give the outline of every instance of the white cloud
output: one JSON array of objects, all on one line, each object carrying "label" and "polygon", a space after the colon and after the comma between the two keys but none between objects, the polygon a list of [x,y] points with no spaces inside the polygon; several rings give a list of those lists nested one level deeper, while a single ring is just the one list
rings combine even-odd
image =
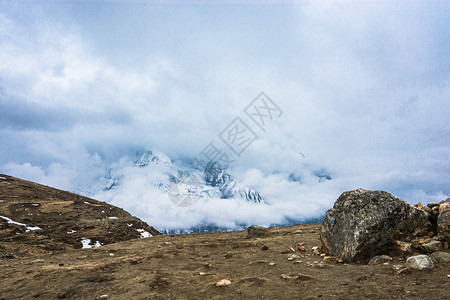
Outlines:
[{"label": "white cloud", "polygon": [[[180,22],[174,24],[163,7],[131,8],[125,12],[99,5],[92,5],[93,12],[81,12],[64,4],[44,5],[37,11],[22,12],[20,5],[0,5],[0,139],[0,171],[5,173],[98,197],[140,214],[154,226],[173,228],[214,221],[225,227],[244,222],[266,224],[279,222],[285,218],[318,217],[344,190],[361,187],[386,190],[411,202],[438,200],[449,196],[450,171],[448,167],[450,127],[447,114],[450,109],[450,61],[446,52],[450,43],[447,32],[449,4],[415,3],[411,5],[376,3],[354,5],[342,3],[324,2],[320,4],[299,5],[293,10],[281,6],[274,10],[264,6],[245,7],[236,15],[214,7],[205,15],[202,7],[174,9]],[[247,185],[260,191],[271,205],[258,207],[252,204],[218,199],[186,209],[173,206],[164,194],[150,184],[165,174],[148,174],[128,166],[124,157],[138,150],[160,149],[174,158],[195,156],[212,140],[226,149],[217,136],[237,115],[250,124],[242,111],[262,89],[285,111],[282,117],[272,122],[265,133],[254,127],[261,138],[251,145],[233,165],[233,174]],[[126,178],[122,187],[114,192],[99,192],[101,184],[98,178],[113,167]],[[323,169],[330,173],[334,180],[319,183],[314,174]],[[54,8],[66,13],[59,19],[48,11]],[[110,12],[99,19],[94,15],[105,10]],[[290,173],[300,181],[289,181]]]}]

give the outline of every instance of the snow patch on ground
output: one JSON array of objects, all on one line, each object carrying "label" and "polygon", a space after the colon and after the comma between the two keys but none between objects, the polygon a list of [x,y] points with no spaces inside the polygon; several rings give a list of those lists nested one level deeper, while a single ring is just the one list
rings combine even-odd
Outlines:
[{"label": "snow patch on ground", "polygon": [[86,201],[85,200],[84,204],[92,205],[92,204]]},{"label": "snow patch on ground", "polygon": [[4,177],[0,177],[0,180],[6,180],[8,178]]},{"label": "snow patch on ground", "polygon": [[91,244],[91,240],[84,237],[82,237],[81,240],[82,245],[82,249],[86,249],[98,247],[102,246],[102,244],[98,241],[96,241],[92,246]]},{"label": "snow patch on ground", "polygon": [[143,238],[152,237],[152,234],[151,234],[143,229],[136,229],[136,231],[140,233],[142,239]]},{"label": "snow patch on ground", "polygon": [[109,217],[109,219],[120,219],[117,217]]},{"label": "snow patch on ground", "polygon": [[19,226],[26,227],[26,232],[40,230],[42,230],[42,228],[34,226],[27,226],[26,224],[18,222],[16,222],[7,217],[1,216],[0,217],[1,218],[5,220],[10,224],[18,225]]}]

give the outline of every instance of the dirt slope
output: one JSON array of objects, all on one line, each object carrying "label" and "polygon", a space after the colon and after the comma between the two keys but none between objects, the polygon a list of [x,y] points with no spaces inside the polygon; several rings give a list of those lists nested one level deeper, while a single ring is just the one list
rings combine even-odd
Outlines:
[{"label": "dirt slope", "polygon": [[[89,205],[82,205],[86,198],[60,191],[46,191],[47,187],[31,186],[34,191],[39,188],[42,193],[40,197],[26,190],[30,183],[4,176],[9,183],[1,187],[0,198],[11,203],[2,207],[1,215],[6,215],[13,206],[22,203],[40,203],[40,208],[50,207],[46,200],[66,198],[67,202],[58,205],[58,209],[46,209],[39,212],[47,217],[44,222],[31,216],[26,220],[27,212],[38,213],[31,207],[23,205],[23,212],[9,216],[15,221],[42,227],[42,232],[32,231],[21,233],[22,239],[15,239],[11,236],[3,237],[0,244],[7,248],[9,244],[19,247],[23,244],[23,251],[27,257],[0,258],[0,299],[157,299],[368,299],[448,299],[450,287],[450,264],[441,263],[429,270],[404,270],[404,257],[394,257],[393,261],[383,265],[349,264],[338,263],[334,258],[313,254],[312,247],[319,246],[319,224],[299,225],[282,228],[272,228],[257,235],[249,237],[246,231],[216,233],[157,236],[120,242],[90,249],[79,249],[79,235],[74,245],[64,239],[53,241],[51,233],[60,231],[45,231],[45,223],[61,214],[68,214],[72,219],[82,223],[77,232],[85,230],[85,224],[99,222],[107,225],[118,220],[107,218],[94,222],[107,208],[106,204],[89,199]],[[29,200],[23,201],[7,195],[7,189],[14,185],[22,190]],[[49,244],[66,248],[59,251],[34,248],[41,238]],[[131,217],[124,212],[112,208],[108,216]],[[222,279],[228,279],[232,284],[220,287],[214,285]],[[92,239],[101,239],[100,234]],[[66,227],[60,232],[64,232],[70,228]]]},{"label": "dirt slope", "polygon": [[159,235],[158,231],[144,222],[121,209],[103,202],[5,175],[0,175],[0,258],[15,257],[44,254],[71,249],[82,248],[82,239],[87,245],[91,240],[90,245],[97,244],[108,244],[138,238],[142,235],[137,229],[145,231],[153,235]]}]

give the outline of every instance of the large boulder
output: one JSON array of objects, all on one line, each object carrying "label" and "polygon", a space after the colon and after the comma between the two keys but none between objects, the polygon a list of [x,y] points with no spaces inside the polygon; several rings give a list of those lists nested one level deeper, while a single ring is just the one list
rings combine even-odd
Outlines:
[{"label": "large boulder", "polygon": [[439,215],[437,221],[437,228],[438,236],[443,238],[445,240],[450,243],[450,198],[448,198],[448,199],[442,202],[439,206]]},{"label": "large boulder", "polygon": [[384,191],[371,191],[362,189],[358,189],[353,191],[345,192],[337,199],[332,209],[328,210],[322,224],[321,231],[322,250],[332,255],[340,256],[344,261],[350,261],[361,258],[365,258],[386,250],[391,247],[394,239],[403,239],[414,232],[417,228],[425,228],[429,226],[428,217],[425,212],[411,205],[403,200],[399,199]]}]

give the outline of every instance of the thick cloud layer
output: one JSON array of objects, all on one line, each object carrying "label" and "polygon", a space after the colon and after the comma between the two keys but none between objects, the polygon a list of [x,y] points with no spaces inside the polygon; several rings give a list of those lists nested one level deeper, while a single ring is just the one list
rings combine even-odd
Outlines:
[{"label": "thick cloud layer", "polygon": [[[450,109],[449,4],[444,2],[428,3],[352,3],[325,1],[318,4],[303,3],[280,5],[169,5],[101,3],[66,4],[62,3],[21,4],[5,1],[0,4],[0,172],[97,197],[127,209],[159,228],[185,228],[210,221],[229,228],[241,223],[268,224],[320,216],[343,191],[360,187],[386,190],[410,202],[438,201],[450,196],[450,127],[447,116]],[[261,192],[271,206],[257,207],[252,204],[219,199],[185,208],[174,206],[167,197],[149,183],[162,179],[164,174],[130,167],[134,152],[158,148],[175,160],[197,156],[211,141],[226,150],[218,135],[236,117],[242,118],[260,137],[238,157],[227,150],[233,161],[232,174],[244,184]],[[268,124],[264,133],[242,111],[262,90],[283,110],[283,114]],[[114,192],[102,192],[102,179],[112,168],[125,177],[123,185]],[[323,173],[333,179],[319,182],[317,175]]]}]

